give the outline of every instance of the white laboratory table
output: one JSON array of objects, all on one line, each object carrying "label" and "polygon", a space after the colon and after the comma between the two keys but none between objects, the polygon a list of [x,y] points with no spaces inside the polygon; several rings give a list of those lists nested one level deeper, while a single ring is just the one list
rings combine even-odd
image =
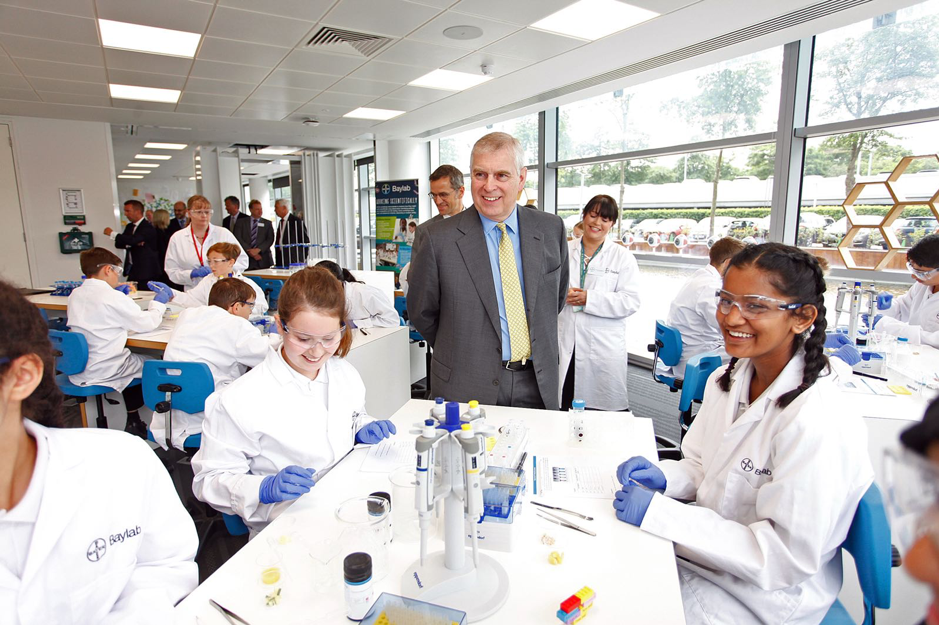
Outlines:
[{"label": "white laboratory table", "polygon": [[[485,551],[507,569],[511,587],[506,605],[482,623],[541,624],[555,622],[559,603],[586,585],[598,595],[585,623],[655,623],[663,625],[684,623],[673,544],[616,520],[610,499],[540,499],[594,516],[594,522],[575,521],[596,531],[595,538],[541,520],[527,502],[515,522],[520,524],[517,545],[513,552]],[[179,624],[225,625],[226,621],[208,602],[211,597],[252,624],[346,624],[341,579],[329,593],[316,593],[309,545],[340,535],[335,509],[344,500],[391,488],[386,474],[358,472],[367,451],[360,448],[223,565],[176,608]],[[487,422],[498,427],[510,419],[523,419],[530,428],[528,472],[532,454],[599,455],[598,449],[572,449],[567,446],[567,413],[507,408],[487,407]],[[655,455],[652,421],[622,413],[613,414],[623,433],[614,440],[608,437],[602,453],[612,468],[633,454]],[[418,543],[396,540],[389,547],[388,575],[376,582],[376,594],[385,591],[400,595],[400,575],[419,555]],[[258,560],[269,555],[272,549],[281,553],[284,579],[281,605],[264,607]],[[408,427],[425,417],[432,402],[411,399],[393,418],[400,436],[407,436]],[[549,565],[548,554],[554,550],[564,551],[563,565]],[[429,552],[443,550],[443,543],[435,537],[429,544]],[[558,540],[554,546],[542,545],[541,536],[547,533]]]},{"label": "white laboratory table", "polygon": [[[54,296],[49,293],[28,295],[26,299],[38,307],[50,311],[59,311],[63,312],[67,311],[68,296]],[[151,291],[139,291],[130,296],[142,309],[146,309],[154,295]]]},{"label": "white laboratory table", "polygon": [[[912,390],[910,395],[892,395],[886,396],[843,392],[844,407],[848,411],[863,417],[911,422],[921,420],[928,403],[937,396],[937,391],[925,387],[920,393]],[[914,355],[912,370],[928,374],[939,373],[939,350],[926,345],[913,347]],[[911,385],[915,389],[914,380],[891,372],[889,384]]]},{"label": "white laboratory table", "polygon": [[[403,291],[395,290],[395,273],[390,271],[378,271],[358,270],[354,269],[350,270],[357,280],[376,287],[386,293],[391,297],[403,295]],[[269,268],[269,269],[248,270],[242,273],[246,276],[255,276],[263,279],[280,280],[287,280],[294,272],[294,270]]]}]

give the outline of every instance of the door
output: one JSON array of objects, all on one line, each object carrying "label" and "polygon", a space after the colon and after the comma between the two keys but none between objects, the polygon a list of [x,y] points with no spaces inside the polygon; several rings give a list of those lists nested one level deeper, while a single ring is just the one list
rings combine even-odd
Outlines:
[{"label": "door", "polygon": [[23,223],[17,184],[15,177],[10,127],[0,123],[0,220],[4,230],[3,243],[0,247],[0,276],[18,287],[27,288],[31,286]]}]

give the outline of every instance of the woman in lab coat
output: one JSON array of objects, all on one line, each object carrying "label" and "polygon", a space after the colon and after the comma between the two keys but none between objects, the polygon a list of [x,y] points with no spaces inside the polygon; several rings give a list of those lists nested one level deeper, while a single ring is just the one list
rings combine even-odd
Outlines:
[{"label": "woman in lab coat", "polygon": [[13,286],[0,281],[0,543],[0,622],[9,625],[25,623],[86,624],[146,623],[155,625],[173,622],[173,605],[193,590],[199,581],[194,559],[198,540],[192,520],[183,507],[164,468],[146,443],[124,433],[108,430],[60,428],[62,397],[55,382],[52,349],[47,337],[48,330],[35,307],[22,297]]},{"label": "woman in lab coat", "polygon": [[559,378],[563,383],[559,390],[561,409],[569,409],[573,399],[584,399],[588,408],[616,411],[628,410],[627,375],[626,318],[639,310],[638,265],[633,255],[622,246],[606,238],[620,214],[615,200],[608,195],[597,195],[589,201],[582,212],[584,235],[569,242],[570,286],[565,307],[559,315],[558,326],[560,355]]},{"label": "woman in lab coat", "polygon": [[204,278],[192,289],[184,293],[174,292],[173,303],[186,308],[209,305],[209,295],[214,285],[223,278],[233,277],[249,285],[254,291],[254,305],[251,314],[261,316],[267,313],[269,307],[264,293],[254,281],[235,271],[234,267],[242,251],[238,245],[225,242],[220,242],[212,245],[207,251],[207,262],[213,273]]},{"label": "woman in lab coat", "polygon": [[[840,551],[859,501],[874,479],[862,419],[840,409],[837,382],[824,355],[825,330],[824,277],[815,258],[802,250],[776,243],[747,247],[730,261],[718,302],[717,317],[731,362],[710,377],[701,409],[682,443],[683,460],[653,463],[642,457],[633,457],[618,467],[618,477],[623,486],[613,503],[619,519],[674,542],[687,623],[820,623],[842,587],[842,567]],[[679,500],[695,500],[694,507]]]},{"label": "woman in lab coat", "polygon": [[876,331],[907,338],[914,344],[926,344],[939,349],[939,266],[939,235],[926,235],[907,252],[907,265],[916,283],[904,294],[894,300],[892,296],[882,292],[878,297],[878,306],[884,318],[875,318],[874,327]]},{"label": "woman in lab coat", "polygon": [[313,474],[343,457],[355,443],[375,444],[396,431],[391,421],[376,421],[365,413],[365,387],[356,369],[343,359],[351,347],[352,337],[345,320],[345,297],[341,283],[326,269],[315,267],[298,271],[286,281],[279,299],[279,331],[284,338],[282,348],[271,351],[260,365],[207,399],[201,449],[192,460],[194,474],[193,491],[197,497],[219,511],[240,516],[254,533],[261,530],[295,499],[314,487]]},{"label": "woman in lab coat", "polygon": [[327,260],[317,262],[317,266],[323,267],[330,271],[344,286],[349,318],[354,328],[389,327],[398,327],[400,323],[400,317],[387,295],[377,288],[356,280],[354,276],[349,270],[341,268],[337,263]]}]

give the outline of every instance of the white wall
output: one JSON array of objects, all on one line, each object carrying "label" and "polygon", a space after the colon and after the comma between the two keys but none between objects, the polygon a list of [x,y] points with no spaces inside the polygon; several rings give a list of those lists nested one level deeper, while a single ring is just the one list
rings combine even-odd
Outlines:
[{"label": "white wall", "polygon": [[117,183],[119,200],[120,204],[130,199],[137,199],[146,204],[146,193],[152,194],[156,199],[165,198],[169,201],[171,205],[178,201],[186,201],[191,195],[195,194],[195,182],[187,179],[179,181],[173,178],[165,179],[152,179],[148,176],[142,180],[135,180],[119,179]]},{"label": "white wall", "polygon": [[101,233],[105,227],[117,228],[121,224],[109,123],[104,123],[18,117],[0,117],[0,121],[11,124],[15,164],[26,233],[28,261],[34,287],[48,286],[58,279],[79,279],[81,274],[77,254],[64,255],[59,252],[58,233],[72,229],[63,225],[59,188],[79,188],[83,190],[87,224],[81,230],[94,232],[94,244],[116,251],[111,240]]},{"label": "white wall", "polygon": [[263,209],[263,217],[274,220],[273,203],[271,200],[267,177],[253,177],[249,179],[249,197],[245,199],[245,203],[250,203],[250,201],[255,199],[261,202]]}]

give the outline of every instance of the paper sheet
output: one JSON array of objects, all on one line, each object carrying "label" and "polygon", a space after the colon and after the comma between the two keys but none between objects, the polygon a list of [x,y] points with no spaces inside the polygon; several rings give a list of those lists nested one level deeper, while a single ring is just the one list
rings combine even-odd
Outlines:
[{"label": "paper sheet", "polygon": [[585,457],[571,457],[538,455],[533,458],[534,470],[532,489],[533,495],[542,496],[556,495],[570,497],[612,499],[620,488],[616,475],[616,460]]},{"label": "paper sheet", "polygon": [[414,438],[401,438],[387,439],[376,445],[369,447],[368,453],[361,466],[360,471],[365,472],[387,473],[402,465],[416,465],[416,454]]},{"label": "paper sheet", "polygon": [[172,330],[172,327],[167,325],[162,325],[151,331],[140,333],[129,333],[129,336],[135,339],[142,339],[151,338],[164,333]]},{"label": "paper sheet", "polygon": [[843,382],[840,386],[842,391],[851,393],[887,396],[895,396],[886,383],[880,380],[855,375]]}]

